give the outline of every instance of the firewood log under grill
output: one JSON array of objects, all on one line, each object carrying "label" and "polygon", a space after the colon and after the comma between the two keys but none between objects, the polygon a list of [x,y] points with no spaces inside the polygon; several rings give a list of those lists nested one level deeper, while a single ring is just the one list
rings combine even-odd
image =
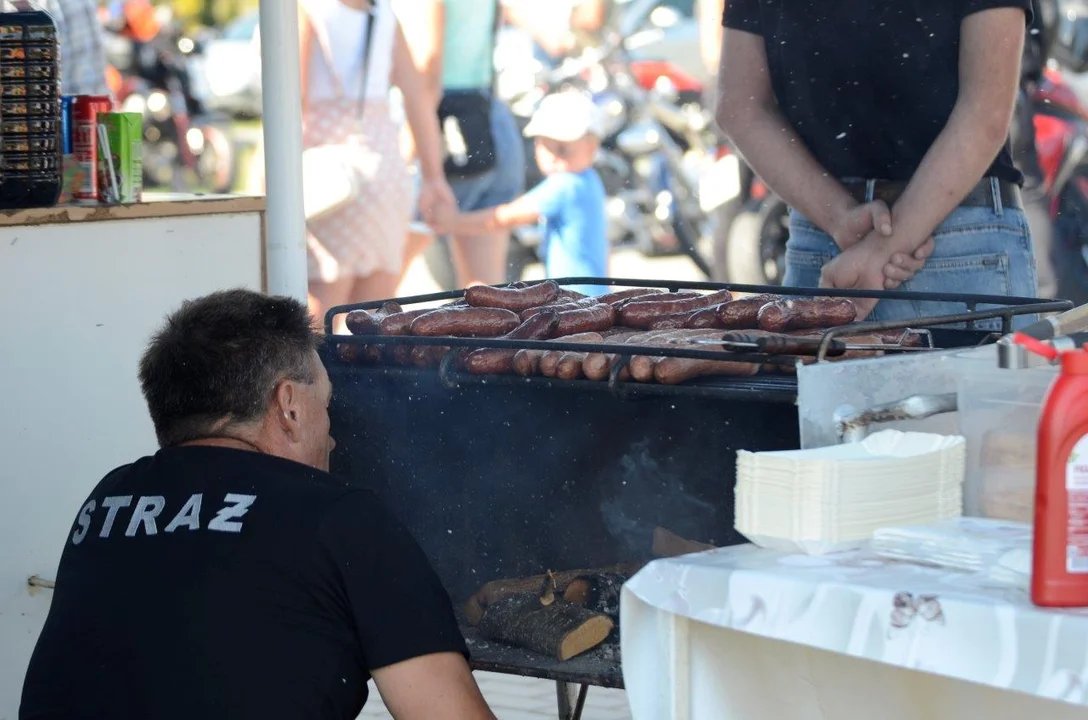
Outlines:
[{"label": "firewood log under grill", "polygon": [[623,584],[630,579],[629,575],[618,573],[595,573],[576,577],[568,583],[563,592],[563,601],[583,607],[588,610],[606,615],[619,623],[620,597]]},{"label": "firewood log under grill", "polygon": [[[466,621],[471,625],[478,625],[488,607],[507,597],[528,592],[540,592],[549,575],[543,574],[524,578],[501,579],[488,582],[469,598],[462,609]],[[641,563],[623,563],[617,565],[593,569],[580,569],[549,574],[555,587],[564,591],[571,581],[578,577],[612,573],[631,576],[641,567]]]},{"label": "firewood log under grill", "polygon": [[608,638],[615,626],[614,621],[606,615],[593,612],[581,606],[558,600],[543,605],[540,593],[517,594],[503,599],[487,608],[479,624],[480,634],[491,640],[514,645],[564,661],[595,648]]}]

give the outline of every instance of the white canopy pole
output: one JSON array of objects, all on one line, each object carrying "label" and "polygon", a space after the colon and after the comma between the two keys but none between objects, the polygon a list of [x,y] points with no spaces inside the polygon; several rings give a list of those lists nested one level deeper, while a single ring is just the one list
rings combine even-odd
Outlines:
[{"label": "white canopy pole", "polygon": [[297,0],[261,0],[259,9],[262,65],[262,102],[267,210],[266,215],[267,273],[268,293],[276,295],[287,295],[305,301],[307,296],[307,269],[302,184],[302,126]]}]

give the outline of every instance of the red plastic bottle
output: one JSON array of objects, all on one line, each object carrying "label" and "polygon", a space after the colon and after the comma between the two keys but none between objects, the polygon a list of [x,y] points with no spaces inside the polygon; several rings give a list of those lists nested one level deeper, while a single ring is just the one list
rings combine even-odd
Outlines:
[{"label": "red plastic bottle", "polygon": [[1033,563],[1031,597],[1034,604],[1046,607],[1088,607],[1088,351],[1078,350],[1061,354],[1061,373],[1049,389],[1041,412],[1038,433]]}]

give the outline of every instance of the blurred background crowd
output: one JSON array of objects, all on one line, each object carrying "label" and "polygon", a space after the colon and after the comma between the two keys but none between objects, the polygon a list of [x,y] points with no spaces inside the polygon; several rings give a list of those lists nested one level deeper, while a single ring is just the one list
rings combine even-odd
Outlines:
[{"label": "blurred background crowd", "polygon": [[[672,277],[770,285],[782,283],[789,210],[731,151],[713,123],[714,85],[718,68],[723,0],[377,0],[306,0],[302,17],[304,90],[311,98],[305,119],[308,146],[343,142],[356,131],[346,125],[351,109],[329,105],[334,100],[364,100],[367,150],[381,157],[380,173],[395,172],[395,181],[374,183],[349,213],[341,211],[310,223],[311,281],[319,307],[404,293],[542,277],[546,222],[484,224],[468,236],[433,234],[425,224],[449,202],[463,211],[479,211],[513,201],[544,179],[533,141],[522,134],[544,97],[562,90],[577,90],[598,110],[598,148],[592,164],[602,183],[604,223],[612,276]],[[255,0],[119,0],[97,7],[110,90],[123,109],[145,113],[145,181],[152,187],[218,192],[262,192],[260,24]],[[1088,114],[1084,108],[1086,58],[1077,57],[1075,38],[1054,42],[1060,34],[1082,33],[1083,0],[1040,1],[1027,46],[1021,101],[1013,132],[1017,162],[1029,178],[1024,192],[1040,265],[1040,294],[1088,302]],[[491,165],[463,174],[449,163],[449,116],[461,121],[469,141],[474,141],[464,114],[479,106],[496,159]],[[474,105],[465,93],[484,96],[486,103]],[[46,0],[48,4],[78,4],[80,0]],[[345,246],[366,243],[352,255]]]}]

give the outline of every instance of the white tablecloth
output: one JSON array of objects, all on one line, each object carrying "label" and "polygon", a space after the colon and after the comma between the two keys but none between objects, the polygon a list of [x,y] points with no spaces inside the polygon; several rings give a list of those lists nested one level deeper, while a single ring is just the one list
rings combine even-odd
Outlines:
[{"label": "white tablecloth", "polygon": [[[969,717],[989,705],[987,718],[1024,717],[1024,712],[1043,712],[1047,718],[1088,717],[1088,611],[1044,611],[1032,605],[1024,589],[970,574],[880,559],[866,550],[827,556],[788,555],[745,545],[650,563],[624,587],[621,624],[625,681],[636,720],[756,718]],[[873,714],[873,703],[885,703],[880,714]]]}]

